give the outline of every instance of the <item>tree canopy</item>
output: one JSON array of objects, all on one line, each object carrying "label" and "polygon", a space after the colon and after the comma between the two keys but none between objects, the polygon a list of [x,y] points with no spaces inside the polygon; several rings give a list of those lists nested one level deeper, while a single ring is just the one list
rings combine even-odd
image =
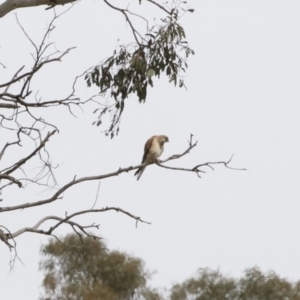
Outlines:
[{"label": "tree canopy", "polygon": [[52,239],[48,244],[42,247],[41,252],[43,259],[40,264],[40,268],[44,273],[43,287],[45,291],[45,295],[40,299],[55,300],[61,299],[70,300],[76,300],[83,299],[88,300],[105,299],[110,300],[129,299],[136,299],[157,300],[161,299],[160,295],[154,290],[147,286],[147,281],[150,277],[150,273],[145,270],[144,262],[140,259],[118,251],[110,251],[102,240],[87,237],[79,238],[76,234],[72,234],[65,237],[60,241]]},{"label": "tree canopy", "polygon": [[229,276],[222,275],[219,271],[215,271],[208,269],[200,269],[198,272],[198,276],[191,278],[180,284],[174,285],[171,291],[170,300],[208,300],[212,299],[217,300],[222,300],[226,299],[231,300],[300,300],[300,281],[293,283],[271,271],[264,273],[257,267],[252,267],[254,268],[246,269],[243,276],[237,279]]},{"label": "tree canopy", "polygon": [[87,300],[106,299],[130,300],[135,299],[159,300],[163,299],[176,300],[257,300],[300,300],[300,281],[293,282],[281,277],[273,271],[263,272],[257,267],[246,269],[241,277],[236,278],[208,268],[199,269],[196,276],[190,278],[181,283],[175,284],[167,293],[161,294],[165,287],[149,288],[150,273],[146,269],[144,261],[140,259],[119,251],[110,250],[102,240],[86,237],[82,238],[75,234],[65,236],[61,241],[53,239],[41,248],[42,259],[39,267],[44,273],[43,287],[46,294],[40,299],[46,300],[71,299],[83,299]]}]

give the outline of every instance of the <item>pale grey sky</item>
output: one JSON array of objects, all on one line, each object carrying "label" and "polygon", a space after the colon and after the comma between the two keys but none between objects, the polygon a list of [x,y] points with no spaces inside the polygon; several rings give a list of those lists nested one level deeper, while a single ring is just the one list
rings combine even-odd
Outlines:
[{"label": "pale grey sky", "polygon": [[[166,134],[170,138],[162,158],[179,153],[186,149],[190,132],[198,141],[198,146],[187,156],[168,165],[191,167],[201,162],[227,160],[234,153],[232,167],[245,167],[249,171],[232,171],[218,166],[214,172],[210,170],[200,180],[195,174],[171,171],[152,166],[147,169],[138,183],[131,173],[102,181],[97,207],[118,206],[153,223],[149,225],[140,224],[136,230],[134,220],[113,212],[78,218],[83,223],[101,223],[99,234],[103,236],[110,248],[128,252],[145,260],[148,269],[157,271],[151,283],[156,287],[168,287],[195,274],[196,270],[203,267],[218,268],[225,273],[238,277],[245,268],[257,265],[265,271],[271,269],[282,276],[295,280],[300,278],[300,220],[299,216],[300,202],[300,135],[299,130],[300,100],[300,1],[288,1],[197,0],[190,2],[195,11],[182,19],[190,45],[197,54],[190,58],[186,83],[188,91],[172,87],[165,80],[155,81],[155,88],[150,90],[146,104],[139,105],[134,97],[129,100],[123,117],[119,137],[109,141],[101,132],[101,128],[91,126],[94,117],[88,107],[83,115],[78,109],[76,120],[65,111],[47,111],[48,120],[55,120],[62,132],[52,138],[49,147],[54,161],[62,164],[56,175],[61,185],[71,180],[74,176],[96,175],[139,163],[142,157],[144,143],[152,134]],[[78,47],[59,64],[51,67],[36,84],[43,95],[48,98],[67,94],[73,77],[111,53],[120,36],[121,42],[129,40],[130,32],[122,17],[106,8],[101,1],[85,1],[79,3],[56,23],[57,28],[52,37],[60,50],[73,46]],[[0,298],[6,300],[37,299],[42,278],[38,270],[40,244],[47,242],[47,238],[32,234],[24,234],[17,239],[18,253],[24,264],[17,263],[13,272],[9,273],[9,253],[5,245],[0,244]],[[93,206],[98,183],[89,183],[74,188],[66,193],[63,200],[45,207],[1,214],[1,222],[13,231],[25,226],[31,226],[45,215],[55,214],[59,216]],[[16,24],[14,13],[0,19],[1,60],[8,68],[0,75],[0,79],[10,77],[18,67],[31,61],[29,53],[33,51]],[[41,7],[17,10],[18,18],[36,42],[53,14]],[[42,196],[29,194],[27,199],[16,191],[4,197],[4,206],[37,199]],[[137,9],[147,9],[154,16],[156,12],[144,4]],[[60,235],[71,231],[66,226],[60,230]],[[91,91],[82,85],[82,95]]]}]

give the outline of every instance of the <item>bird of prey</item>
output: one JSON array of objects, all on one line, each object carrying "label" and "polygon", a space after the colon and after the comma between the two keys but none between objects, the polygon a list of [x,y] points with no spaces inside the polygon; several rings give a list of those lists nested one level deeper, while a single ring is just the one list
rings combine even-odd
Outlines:
[{"label": "bird of prey", "polygon": [[[160,157],[164,150],[164,143],[169,141],[168,137],[164,135],[155,135],[148,139],[145,145],[144,149],[144,153],[142,161],[142,165],[144,163],[152,163],[156,161],[158,157]],[[137,180],[139,180],[144,171],[146,167],[147,166],[142,166],[144,167],[139,168],[134,175],[138,175]]]}]

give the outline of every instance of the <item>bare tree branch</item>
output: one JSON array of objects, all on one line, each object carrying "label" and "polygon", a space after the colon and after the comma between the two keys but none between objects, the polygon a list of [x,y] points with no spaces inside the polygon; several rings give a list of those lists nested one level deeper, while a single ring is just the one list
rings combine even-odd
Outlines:
[{"label": "bare tree branch", "polygon": [[0,103],[0,108],[1,108],[16,109],[21,107],[19,106],[14,104],[10,104]]},{"label": "bare tree branch", "polygon": [[51,136],[55,134],[56,130],[55,130],[51,132],[48,132],[47,136],[45,138],[35,150],[30,154],[26,157],[20,160],[12,166],[5,169],[1,171],[0,174],[1,175],[2,175],[1,172],[3,172],[5,170],[7,171],[3,173],[3,175],[7,175],[13,172],[24,164],[36,154],[43,148],[48,141]]},{"label": "bare tree branch", "polygon": [[129,25],[131,29],[135,39],[137,43],[137,44],[141,46],[141,44],[139,40],[138,41],[137,33],[140,37],[140,35],[136,29],[135,29],[126,12],[129,10],[125,9],[122,9],[115,6],[114,6],[107,1],[108,0],[103,0],[107,5],[113,9],[121,12],[125,17],[125,18]]},{"label": "bare tree branch", "polygon": [[11,182],[16,184],[20,187],[22,187],[22,183],[18,180],[11,176],[4,174],[0,174],[0,182],[3,178],[4,179],[11,181]]},{"label": "bare tree branch", "polygon": [[21,143],[20,142],[20,134],[23,128],[19,128],[18,132],[17,133],[18,140],[14,142],[10,143],[6,143],[3,148],[1,152],[0,153],[0,162],[4,154],[6,149],[10,146],[17,144]]},{"label": "bare tree branch", "polygon": [[4,17],[5,15],[14,10],[18,8],[33,7],[42,5],[46,5],[52,7],[58,5],[64,5],[66,4],[75,2],[75,0],[25,0],[7,0],[1,4],[0,7],[0,18]]},{"label": "bare tree branch", "polygon": [[[127,211],[117,207],[106,207],[101,209],[95,209],[85,210],[74,213],[69,216],[62,218],[55,216],[48,216],[41,219],[37,224],[32,227],[26,227],[19,230],[14,233],[12,233],[8,236],[6,236],[6,239],[12,239],[26,232],[31,232],[46,235],[52,235],[54,231],[62,224],[68,224],[76,227],[81,230],[85,234],[87,234],[86,229],[91,228],[99,228],[99,225],[94,224],[86,226],[84,226],[69,220],[73,217],[89,213],[99,213],[103,212],[112,211],[120,212],[128,216],[136,221],[136,225],[139,222],[148,224],[152,224],[143,220],[139,217],[134,215]],[[57,220],[58,222],[47,230],[38,229],[42,224],[49,220]],[[1,235],[0,238],[1,240]]]},{"label": "bare tree branch", "polygon": [[171,15],[171,12],[170,12],[165,8],[161,5],[155,1],[151,0],[146,0],[149,2],[157,6],[168,14]]},{"label": "bare tree branch", "polygon": [[161,167],[164,168],[172,170],[182,171],[195,172],[200,179],[201,177],[199,173],[207,173],[199,168],[203,167],[208,167],[213,170],[215,169],[211,166],[214,165],[223,165],[227,168],[233,170],[248,170],[244,168],[233,168],[228,165],[231,161],[233,157],[233,154],[231,157],[228,161],[208,162],[196,165],[196,166],[190,169],[189,168],[173,167],[167,166],[162,164],[164,163],[171,160],[177,159],[187,154],[197,145],[197,141],[193,143],[193,136],[191,133],[189,143],[189,148],[181,154],[174,155],[164,160],[156,161],[156,164]]},{"label": "bare tree branch", "polygon": [[[135,170],[147,165],[151,164],[153,163],[148,164],[140,164],[135,166],[131,166],[123,168],[120,168],[116,171],[109,173],[101,175],[92,176],[84,177],[78,179],[74,179],[62,187],[51,197],[47,199],[29,203],[24,203],[19,205],[7,207],[0,207],[0,213],[3,212],[11,211],[20,209],[24,209],[37,206],[48,204],[62,198],[58,196],[61,195],[70,188],[75,185],[88,181],[101,180],[120,175],[121,173],[128,172]],[[227,162],[213,162],[201,164],[198,165],[192,169],[178,168],[163,166],[162,163],[169,162],[167,161],[178,159],[187,154],[197,145],[197,142],[194,143],[192,140],[192,134],[189,143],[189,147],[181,154],[173,155],[166,159],[157,163],[160,167],[164,167],[170,169],[176,170],[196,172],[199,177],[199,172],[205,172],[198,169],[201,167],[206,166],[213,168],[210,165],[217,164],[224,164],[228,169],[228,164],[230,163],[231,159]]]},{"label": "bare tree branch", "polygon": [[[76,48],[77,47],[72,47],[70,48],[69,48],[65,51],[59,56],[55,58],[44,61],[38,64],[38,66],[31,71],[29,72],[27,72],[3,84],[0,84],[0,88],[4,87],[9,86],[14,83],[17,82],[26,77],[31,76],[36,73],[45,65],[49,63],[56,62],[61,62],[61,59],[72,50]],[[7,95],[10,97],[12,96],[11,94],[3,93],[4,94],[0,94],[0,97]],[[20,100],[20,103],[24,105],[26,105],[19,98],[21,97],[19,96],[20,97],[15,96],[15,98]]]},{"label": "bare tree branch", "polygon": [[[225,166],[227,168],[233,170],[248,170],[244,168],[233,168],[228,166],[231,161],[233,157],[233,154],[230,159],[228,161],[210,162],[200,164],[190,169],[187,168],[173,167],[163,165],[163,164],[161,163],[166,161],[157,162],[155,163],[159,166],[166,169],[182,171],[194,172],[198,175],[197,176],[201,178],[200,174],[198,173],[206,173],[205,171],[198,169],[205,166],[210,168],[213,170],[215,169],[211,166],[214,165],[221,164]],[[172,159],[174,159],[173,157]]]},{"label": "bare tree branch", "polygon": [[[0,240],[6,244],[9,248],[10,250],[15,247],[9,243],[8,240],[8,239],[12,238],[10,236],[10,234],[3,233],[5,232],[1,229],[0,230]],[[0,227],[2,227],[6,229],[7,230],[7,228],[6,228],[2,225],[0,225]]]}]

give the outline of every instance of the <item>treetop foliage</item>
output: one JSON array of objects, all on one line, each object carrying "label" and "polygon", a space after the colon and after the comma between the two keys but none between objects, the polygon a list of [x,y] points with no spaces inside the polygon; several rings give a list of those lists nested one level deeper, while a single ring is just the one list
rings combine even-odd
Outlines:
[{"label": "treetop foliage", "polygon": [[144,263],[141,259],[129,256],[128,254],[117,251],[109,251],[103,241],[86,237],[79,239],[78,235],[72,234],[65,237],[61,242],[54,239],[50,240],[49,243],[41,248],[41,253],[44,258],[40,264],[40,268],[45,274],[43,282],[43,287],[45,290],[45,294],[41,299],[57,300],[60,299],[76,300],[81,299],[89,300],[96,299],[105,299],[109,300],[120,299],[160,299],[156,292],[147,287],[146,283],[150,276],[145,269]]},{"label": "treetop foliage", "polygon": [[245,270],[244,274],[241,278],[237,279],[227,276],[222,275],[217,271],[213,271],[209,269],[199,269],[197,278],[191,278],[180,284],[174,285],[171,291],[170,300],[226,300],[224,299],[233,300],[300,300],[300,281],[292,283],[287,280],[282,278],[272,271],[264,273],[257,267],[253,267]]},{"label": "treetop foliage", "polygon": [[293,283],[271,271],[263,273],[258,267],[246,269],[240,279],[224,275],[217,271],[206,268],[198,270],[197,275],[173,286],[167,294],[163,295],[156,290],[148,287],[147,282],[150,278],[149,272],[145,271],[145,265],[142,260],[118,251],[110,251],[102,241],[86,237],[80,240],[77,234],[72,234],[59,241],[54,239],[50,240],[48,244],[43,246],[41,250],[43,258],[40,264],[40,268],[45,274],[43,286],[45,293],[43,300],[74,299],[94,300],[99,299],[116,300],[131,300],[135,299],[148,300],[267,300],[300,300],[300,281]]}]

